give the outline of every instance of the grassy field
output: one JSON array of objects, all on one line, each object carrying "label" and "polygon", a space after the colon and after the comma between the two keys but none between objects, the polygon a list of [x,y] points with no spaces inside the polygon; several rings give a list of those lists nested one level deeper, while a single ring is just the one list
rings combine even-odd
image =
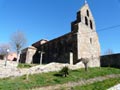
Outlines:
[{"label": "grassy field", "polygon": [[29,76],[29,80],[26,80],[26,76],[19,77],[13,78],[14,77],[4,79],[0,79],[0,90],[24,90],[38,87],[51,85],[60,84],[66,83],[70,81],[74,81],[72,82],[84,79],[94,78],[95,77],[107,75],[114,74],[120,74],[120,69],[110,68],[89,68],[89,71],[87,72],[84,71],[84,69],[74,70],[73,71],[69,71],[69,75],[68,77],[64,77],[56,76],[55,74],[59,73],[57,72],[52,72],[39,74],[31,75]]},{"label": "grassy field", "polygon": [[[115,85],[120,83],[120,78],[113,78],[115,79],[111,79],[105,80],[101,82],[97,82],[92,84],[81,86],[82,87],[77,86],[72,88],[72,90],[108,90],[106,89],[110,88]],[[66,89],[65,88],[65,90],[66,90]]]}]

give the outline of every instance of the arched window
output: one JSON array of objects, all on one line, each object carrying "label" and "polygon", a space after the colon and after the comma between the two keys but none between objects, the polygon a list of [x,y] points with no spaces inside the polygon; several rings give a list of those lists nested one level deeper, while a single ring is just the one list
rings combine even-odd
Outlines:
[{"label": "arched window", "polygon": [[85,24],[88,25],[88,20],[86,16],[85,19]]},{"label": "arched window", "polygon": [[90,22],[90,28],[93,29],[93,25],[91,19]]},{"label": "arched window", "polygon": [[88,10],[86,11],[88,18],[89,16],[89,11]]}]

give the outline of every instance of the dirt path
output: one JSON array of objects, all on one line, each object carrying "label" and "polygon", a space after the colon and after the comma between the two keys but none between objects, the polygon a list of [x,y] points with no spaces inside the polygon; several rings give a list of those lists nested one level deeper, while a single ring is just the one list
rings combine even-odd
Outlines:
[{"label": "dirt path", "polygon": [[31,90],[62,90],[60,89],[64,87],[65,88],[67,88],[67,90],[71,90],[72,87],[80,85],[78,86],[80,86],[88,84],[91,84],[95,82],[101,81],[112,78],[116,78],[120,77],[120,74],[111,74],[113,75],[109,75],[97,77],[85,80],[86,79],[80,80],[77,82],[70,82],[63,84],[59,84],[51,86],[42,87],[33,89]]}]

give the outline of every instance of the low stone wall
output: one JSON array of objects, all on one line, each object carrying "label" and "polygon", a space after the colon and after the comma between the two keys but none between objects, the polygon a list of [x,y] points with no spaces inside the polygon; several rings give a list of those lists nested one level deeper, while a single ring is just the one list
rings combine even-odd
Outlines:
[{"label": "low stone wall", "polygon": [[68,66],[69,68],[69,69],[73,70],[81,68],[85,67],[84,66],[82,62],[80,62],[75,65],[71,65],[66,63],[67,64],[57,63],[51,62],[53,63],[51,63],[44,65],[39,65],[29,68],[24,69],[20,69],[16,67],[10,67],[10,65],[4,66],[5,65],[0,66],[0,72],[1,70],[0,74],[0,78],[12,77],[21,76],[27,74],[33,74],[42,73],[56,71],[62,70],[60,69],[64,67],[64,66]]},{"label": "low stone wall", "polygon": [[18,65],[16,61],[8,61],[6,62],[6,66],[5,66],[5,60],[1,60],[0,58],[0,67],[4,67],[4,65],[5,67],[9,68],[16,68]]},{"label": "low stone wall", "polygon": [[107,55],[101,56],[100,62],[101,64],[101,67],[113,67],[120,68],[120,53],[118,54]]}]

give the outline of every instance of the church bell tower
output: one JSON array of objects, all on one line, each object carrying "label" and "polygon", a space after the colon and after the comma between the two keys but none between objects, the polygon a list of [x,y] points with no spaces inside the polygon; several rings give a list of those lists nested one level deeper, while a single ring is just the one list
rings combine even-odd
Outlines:
[{"label": "church bell tower", "polygon": [[89,66],[94,67],[100,66],[100,46],[98,36],[96,31],[96,27],[94,18],[88,4],[86,0],[85,1],[85,3],[81,9],[77,12],[77,16],[75,21],[71,23],[71,32],[75,33],[77,36],[77,59],[80,60],[82,58],[89,58],[90,62],[89,60]]}]

